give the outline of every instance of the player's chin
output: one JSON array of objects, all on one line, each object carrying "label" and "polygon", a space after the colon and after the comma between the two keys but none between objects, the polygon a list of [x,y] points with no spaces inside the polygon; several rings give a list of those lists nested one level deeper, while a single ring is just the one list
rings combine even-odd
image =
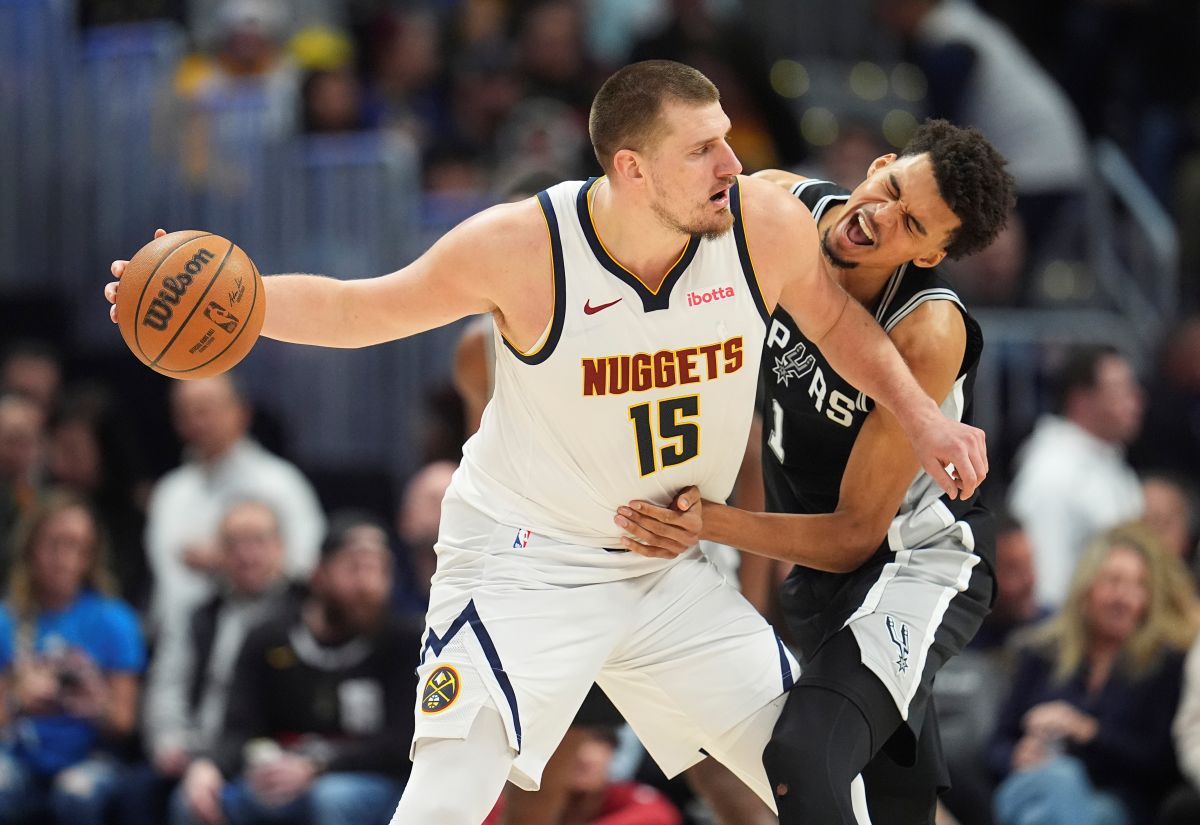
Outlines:
[{"label": "player's chin", "polygon": [[703,221],[697,221],[697,227],[693,229],[693,234],[698,234],[710,237],[719,237],[725,234],[732,228],[734,220],[731,210],[727,206],[719,209],[714,213],[710,212]]}]

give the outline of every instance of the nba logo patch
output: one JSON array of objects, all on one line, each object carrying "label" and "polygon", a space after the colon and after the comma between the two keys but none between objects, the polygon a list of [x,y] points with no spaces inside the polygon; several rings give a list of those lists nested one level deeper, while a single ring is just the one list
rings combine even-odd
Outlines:
[{"label": "nba logo patch", "polygon": [[526,529],[519,529],[516,534],[512,548],[519,549],[527,548],[529,540],[531,537],[531,531]]},{"label": "nba logo patch", "polygon": [[432,714],[441,712],[452,706],[459,694],[461,685],[459,675],[453,667],[447,666],[440,666],[434,670],[426,681],[422,693],[421,708],[423,713]]}]

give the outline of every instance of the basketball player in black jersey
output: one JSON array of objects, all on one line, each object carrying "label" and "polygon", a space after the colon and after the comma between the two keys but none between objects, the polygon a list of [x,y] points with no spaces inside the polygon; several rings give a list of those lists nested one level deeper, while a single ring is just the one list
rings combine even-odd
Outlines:
[{"label": "basketball player in black jersey", "polygon": [[[994,550],[989,515],[976,498],[950,500],[923,474],[894,417],[841,378],[782,309],[774,312],[762,363],[763,469],[768,513],[752,513],[699,500],[694,487],[681,494],[673,510],[634,501],[615,518],[635,538],[626,547],[648,555],[675,555],[701,536],[796,565],[784,586],[784,608],[804,666],[763,759],[776,789],[781,825],[857,823],[908,825],[934,822],[937,791],[948,784],[933,712],[927,712],[933,677],[948,658],[958,653],[979,627],[992,599]],[[865,182],[854,190],[773,170],[759,174],[785,186],[808,206],[818,223],[826,268],[854,298],[875,314],[923,386],[950,418],[969,418],[973,379],[982,346],[981,330],[935,267],[939,262],[986,248],[1002,228],[1015,198],[1004,160],[978,132],[928,120],[901,153],[876,159]]]}]

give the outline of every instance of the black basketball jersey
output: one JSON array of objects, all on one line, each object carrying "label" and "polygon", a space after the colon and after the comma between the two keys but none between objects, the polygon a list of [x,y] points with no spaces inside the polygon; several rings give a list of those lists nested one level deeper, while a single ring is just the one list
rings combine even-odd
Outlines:
[{"label": "black basketball jersey", "polygon": [[[843,473],[854,443],[874,402],[834,371],[821,351],[805,336],[787,312],[779,306],[772,317],[761,364],[763,435],[763,467],[767,508],[776,513],[826,513],[836,509]],[[969,422],[975,370],[982,350],[982,336],[978,323],[968,314],[954,290],[935,270],[905,263],[892,274],[875,307],[867,307],[888,333],[926,300],[951,300],[962,312],[966,328],[966,348],[956,384],[940,406],[947,417]],[[928,540],[935,529],[946,529],[967,515],[975,505],[974,497],[965,501],[949,499],[923,470],[916,475],[881,551],[892,552],[913,548]],[[848,200],[849,191],[828,182],[810,179],[793,186],[793,193],[808,207],[818,222],[828,209]],[[966,535],[961,544],[972,545],[972,538]]]}]

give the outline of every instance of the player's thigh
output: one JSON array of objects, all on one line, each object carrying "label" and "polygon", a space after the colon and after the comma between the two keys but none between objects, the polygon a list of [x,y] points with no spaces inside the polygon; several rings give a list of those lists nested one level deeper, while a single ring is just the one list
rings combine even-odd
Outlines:
[{"label": "player's thigh", "polygon": [[[603,669],[599,682],[638,734],[646,748],[668,775],[681,771],[724,742],[728,754],[747,750],[733,747],[729,735],[735,731],[734,741],[744,738],[738,727],[752,719],[766,720],[761,743],[743,772],[761,772],[761,751],[779,710],[775,701],[791,687],[797,671],[796,664],[762,616],[703,559],[683,559],[649,588],[638,606],[638,626]],[[725,763],[737,773],[741,768]]]},{"label": "player's thigh", "polygon": [[418,673],[421,687],[417,700],[414,742],[426,738],[463,738],[481,707],[491,703],[503,717],[512,750],[517,753],[513,781],[525,788],[536,787],[543,768],[624,629],[620,617],[630,611],[637,598],[625,582],[606,582],[567,588],[530,581],[521,584],[494,576],[465,588],[448,576],[434,583]]}]

